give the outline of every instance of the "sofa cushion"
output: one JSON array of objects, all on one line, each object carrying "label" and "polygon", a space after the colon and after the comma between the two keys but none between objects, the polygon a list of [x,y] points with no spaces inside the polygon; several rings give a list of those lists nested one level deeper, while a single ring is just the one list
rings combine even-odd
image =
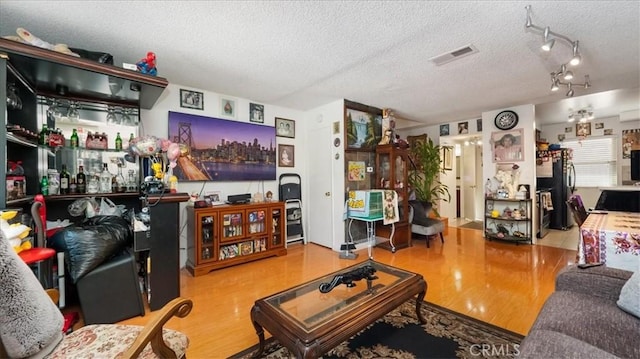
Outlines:
[{"label": "sofa cushion", "polygon": [[520,359],[529,358],[533,359],[546,358],[569,358],[592,359],[600,359],[619,358],[592,345],[587,344],[579,340],[562,333],[548,330],[532,330],[523,340],[519,348],[519,355],[516,357]]},{"label": "sofa cushion", "polygon": [[619,309],[614,301],[585,294],[565,291],[557,291],[546,301],[533,326],[532,331],[539,330],[547,330],[561,333],[587,343],[619,357],[640,357],[640,337],[632,333],[640,333],[640,320],[633,316]]},{"label": "sofa cushion", "polygon": [[636,271],[631,277],[625,284],[622,289],[617,304],[620,308],[633,315],[640,318],[640,271]]}]

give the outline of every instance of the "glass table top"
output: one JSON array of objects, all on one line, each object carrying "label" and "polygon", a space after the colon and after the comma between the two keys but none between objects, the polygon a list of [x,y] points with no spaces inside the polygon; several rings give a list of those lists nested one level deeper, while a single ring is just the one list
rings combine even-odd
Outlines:
[{"label": "glass table top", "polygon": [[[304,330],[308,332],[334,318],[338,317],[387,291],[389,291],[418,276],[413,273],[370,260],[343,269],[266,298],[261,301],[292,321]],[[355,286],[349,288],[344,284],[339,284],[327,293],[323,293],[318,289],[322,283],[330,283],[336,275],[343,274],[367,265],[372,266],[375,270],[374,276],[379,277],[371,281],[371,286],[369,290],[366,279],[354,281]]]}]

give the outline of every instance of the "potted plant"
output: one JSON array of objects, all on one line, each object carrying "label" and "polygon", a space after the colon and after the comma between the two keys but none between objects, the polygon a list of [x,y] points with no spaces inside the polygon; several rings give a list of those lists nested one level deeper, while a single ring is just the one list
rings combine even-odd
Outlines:
[{"label": "potted plant", "polygon": [[441,146],[435,145],[431,139],[423,141],[418,141],[410,148],[410,156],[412,163],[412,167],[409,172],[408,180],[416,200],[421,201],[432,208],[436,217],[441,217],[436,208],[437,202],[441,200],[449,202],[451,197],[447,186],[439,181],[439,174],[445,173],[442,165],[441,152]]}]

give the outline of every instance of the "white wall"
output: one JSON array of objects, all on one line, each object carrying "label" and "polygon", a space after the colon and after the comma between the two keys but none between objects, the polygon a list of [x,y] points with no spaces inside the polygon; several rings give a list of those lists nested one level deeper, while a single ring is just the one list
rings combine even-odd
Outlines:
[{"label": "white wall", "polygon": [[[247,99],[223,95],[212,92],[204,92],[204,110],[197,110],[180,107],[180,89],[185,89],[199,91],[203,90],[184,87],[176,84],[170,84],[165,90],[153,108],[149,110],[141,110],[141,134],[152,135],[162,138],[167,138],[168,132],[168,112],[172,111],[219,118],[230,119],[221,115],[220,104],[220,97],[236,100],[236,121],[249,123],[249,102],[264,104],[264,125],[274,126],[275,117],[290,119],[295,121],[296,139],[276,137],[277,144],[288,144],[295,145],[294,168],[277,168],[277,178],[283,173],[297,173],[305,179],[305,155],[308,150],[305,145],[304,136],[306,129],[305,113],[300,111],[267,104]],[[272,191],[276,199],[278,194],[278,179],[271,181],[219,182],[179,182],[177,191],[190,193],[194,192],[203,194],[209,191],[222,191],[222,198],[226,199],[227,195],[263,192]],[[186,221],[185,202],[181,206],[180,227],[181,231],[180,246],[180,258],[181,268],[186,264]]]}]

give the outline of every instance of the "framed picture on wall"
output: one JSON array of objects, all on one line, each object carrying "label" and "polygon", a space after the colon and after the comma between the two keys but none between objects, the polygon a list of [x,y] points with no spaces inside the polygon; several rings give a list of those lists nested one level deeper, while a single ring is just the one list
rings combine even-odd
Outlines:
[{"label": "framed picture on wall", "polygon": [[286,145],[278,144],[278,167],[294,167],[294,145]]},{"label": "framed picture on wall", "polygon": [[515,130],[492,132],[491,139],[492,159],[494,163],[520,161],[524,161],[523,130],[521,129],[515,129]]},{"label": "framed picture on wall", "polygon": [[587,136],[591,135],[591,123],[589,122],[585,122],[583,123],[577,123],[576,126],[576,136],[581,137]]},{"label": "framed picture on wall", "polygon": [[442,147],[443,151],[443,169],[446,170],[452,170],[453,152],[453,148],[450,146],[444,146]]},{"label": "framed picture on wall", "polygon": [[235,118],[236,116],[236,103],[234,100],[225,98],[221,98],[221,115],[225,116],[226,117]]},{"label": "framed picture on wall", "polygon": [[296,121],[282,118],[275,118],[276,135],[279,137],[295,138],[295,122]]},{"label": "framed picture on wall", "polygon": [[449,124],[441,124],[440,127],[440,136],[448,136],[450,132],[449,129]]},{"label": "framed picture on wall", "polygon": [[202,110],[204,109],[203,96],[202,92],[193,91],[182,89],[180,89],[180,106],[184,108],[188,108],[193,109]]},{"label": "framed picture on wall", "polygon": [[264,123],[264,105],[252,103],[250,103],[250,122],[263,123]]},{"label": "framed picture on wall", "polygon": [[[364,150],[362,151],[374,150],[382,138],[382,130],[383,124],[382,110],[377,108],[345,100],[344,142],[347,150]],[[393,126],[396,125],[394,120]],[[390,127],[393,125],[389,122]],[[393,132],[393,128],[389,129]]]}]

